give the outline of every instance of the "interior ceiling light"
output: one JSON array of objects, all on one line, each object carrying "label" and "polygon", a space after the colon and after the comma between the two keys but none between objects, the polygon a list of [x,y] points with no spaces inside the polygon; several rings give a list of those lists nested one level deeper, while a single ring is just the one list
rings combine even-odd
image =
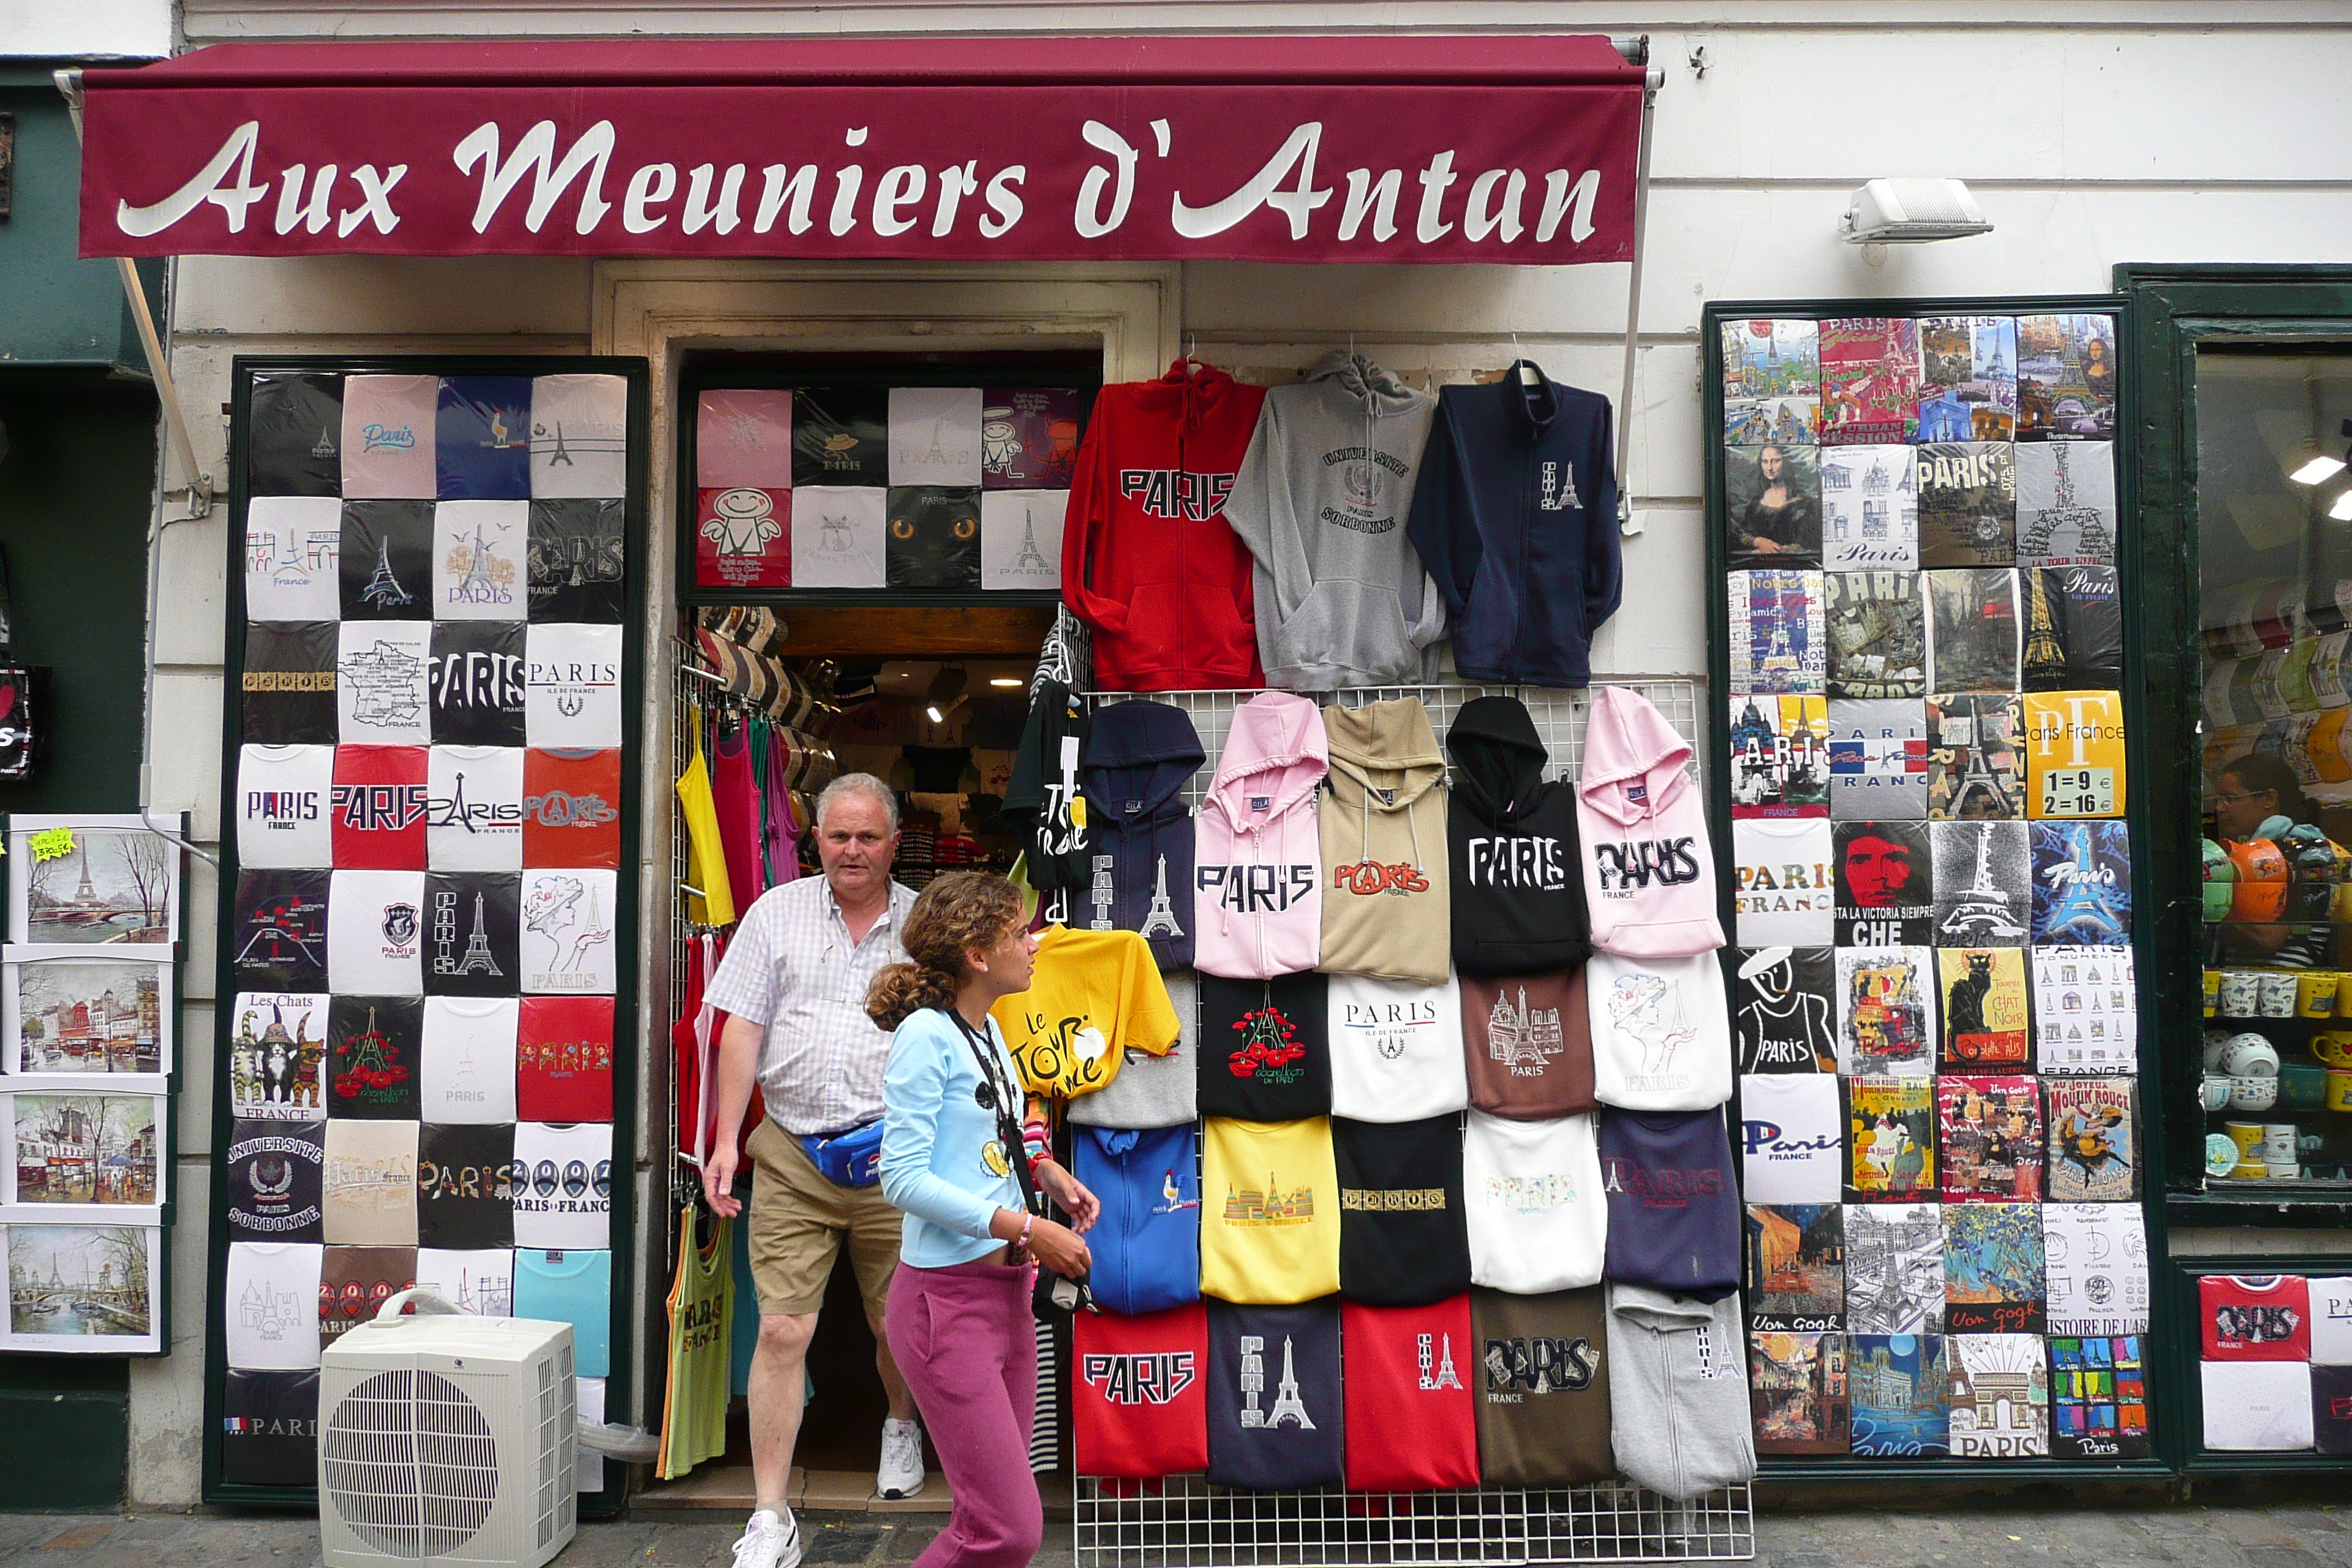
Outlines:
[{"label": "interior ceiling light", "polygon": [[2315,439],[2305,437],[2291,446],[2282,457],[2281,462],[2290,482],[2306,486],[2317,486],[2344,471],[2347,466],[2344,460],[2323,450]]},{"label": "interior ceiling light", "polygon": [[2352,486],[2348,486],[2338,493],[2326,514],[2333,520],[2342,521],[2352,521]]},{"label": "interior ceiling light", "polygon": [[1018,689],[1024,684],[1018,677],[995,677],[990,679],[988,683],[991,688],[1004,689]]}]

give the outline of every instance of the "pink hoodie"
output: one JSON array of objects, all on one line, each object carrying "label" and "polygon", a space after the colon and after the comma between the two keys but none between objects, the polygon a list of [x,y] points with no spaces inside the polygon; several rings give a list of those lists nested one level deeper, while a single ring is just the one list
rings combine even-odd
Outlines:
[{"label": "pink hoodie", "polygon": [[1622,689],[1605,686],[1596,693],[1587,722],[1578,799],[1584,877],[1594,949],[1625,957],[1666,958],[1697,955],[1722,946],[1713,852],[1696,785],[1686,771],[1693,751],[1644,697]]},{"label": "pink hoodie", "polygon": [[1328,767],[1326,729],[1315,703],[1297,695],[1265,690],[1237,709],[1198,821],[1195,851],[1195,966],[1203,973],[1229,978],[1267,978],[1317,967],[1321,923],[1321,872],[1315,796]]}]

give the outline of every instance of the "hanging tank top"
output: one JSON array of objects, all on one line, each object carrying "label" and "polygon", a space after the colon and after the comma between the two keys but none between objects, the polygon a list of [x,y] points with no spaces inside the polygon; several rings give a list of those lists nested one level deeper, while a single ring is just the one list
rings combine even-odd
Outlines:
[{"label": "hanging tank top", "polygon": [[781,728],[768,731],[763,791],[762,845],[769,886],[772,887],[793,881],[799,877],[798,843],[802,829],[790,786],[788,744]]},{"label": "hanging tank top", "polygon": [[666,1402],[661,1436],[660,1478],[667,1480],[685,1474],[698,1463],[725,1452],[733,1306],[731,1220],[717,1218],[708,1247],[696,1245],[696,1206],[681,1211],[677,1271],[667,1302],[669,1326]]},{"label": "hanging tank top", "polygon": [[716,820],[731,891],[741,913],[765,888],[760,862],[760,804],[752,773],[751,724],[740,721],[735,724],[731,746],[724,724],[715,738],[711,785]]},{"label": "hanging tank top", "polygon": [[699,708],[689,708],[690,753],[687,767],[677,782],[676,790],[688,842],[688,881],[703,894],[702,898],[688,897],[688,918],[697,923],[721,926],[732,925],[737,918],[715,809],[711,784],[702,749],[703,713]]}]

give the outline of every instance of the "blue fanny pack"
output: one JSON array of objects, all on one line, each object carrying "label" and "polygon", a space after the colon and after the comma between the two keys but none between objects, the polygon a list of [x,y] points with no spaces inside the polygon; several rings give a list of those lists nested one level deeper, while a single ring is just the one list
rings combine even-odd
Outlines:
[{"label": "blue fanny pack", "polygon": [[856,1188],[869,1186],[877,1183],[884,1122],[878,1119],[835,1135],[796,1135],[798,1143],[819,1173],[835,1185]]}]

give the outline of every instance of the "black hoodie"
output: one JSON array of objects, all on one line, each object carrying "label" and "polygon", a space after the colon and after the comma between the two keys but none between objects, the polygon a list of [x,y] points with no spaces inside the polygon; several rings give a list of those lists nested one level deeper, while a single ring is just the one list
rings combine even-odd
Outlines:
[{"label": "black hoodie", "polygon": [[1206,759],[1192,721],[1182,710],[1163,703],[1137,700],[1116,703],[1096,711],[1081,756],[1081,774],[1092,867],[1091,884],[1071,912],[1072,923],[1096,929],[1141,931],[1161,969],[1184,968],[1193,964],[1193,814],[1182,798],[1182,788]]},{"label": "black hoodie", "polygon": [[1454,715],[1446,742],[1456,773],[1448,826],[1453,957],[1464,975],[1561,972],[1584,962],[1589,952],[1589,928],[1580,868],[1575,792],[1566,782],[1542,780],[1549,756],[1527,707],[1515,697],[1493,696],[1471,700]]},{"label": "black hoodie", "polygon": [[[1021,837],[1029,886],[1042,892],[1083,891],[1088,885],[1091,870],[1083,806],[1074,814],[1073,804],[1079,796],[1078,766],[1088,727],[1085,707],[1066,687],[1047,678],[1036,684],[1003,802],[1002,815]],[[1066,923],[1078,923],[1074,915]]]}]

